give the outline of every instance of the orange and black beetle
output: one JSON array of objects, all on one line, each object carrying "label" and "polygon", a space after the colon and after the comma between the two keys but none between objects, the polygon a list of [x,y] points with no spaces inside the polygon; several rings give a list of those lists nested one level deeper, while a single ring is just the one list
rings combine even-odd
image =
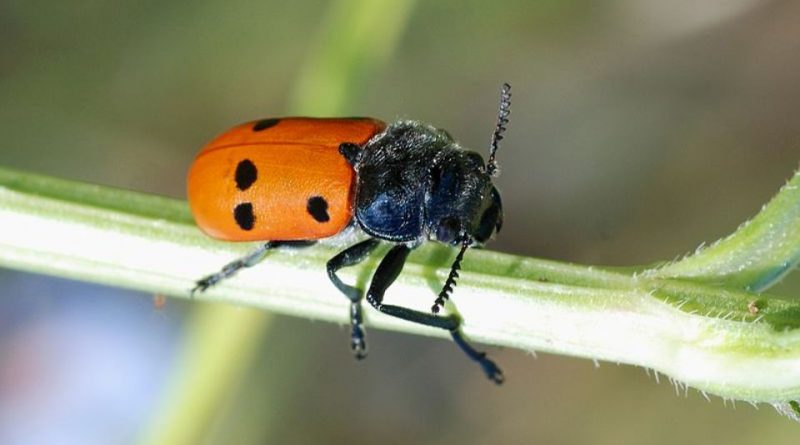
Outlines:
[{"label": "orange and black beetle", "polygon": [[[251,254],[198,281],[194,291],[202,291],[261,259],[265,250],[280,246],[303,246],[340,233],[350,225],[362,230],[369,238],[344,250],[327,262],[327,272],[334,285],[351,300],[351,346],[358,359],[367,356],[361,309],[362,290],[341,282],[336,273],[339,269],[357,264],[366,258],[382,241],[394,244],[377,267],[365,299],[381,312],[413,322],[448,330],[459,347],[480,365],[490,379],[501,384],[504,376],[495,363],[469,345],[459,331],[460,321],[456,316],[437,314],[454,287],[465,249],[485,243],[502,225],[501,197],[491,181],[497,171],[495,155],[510,114],[510,85],[502,85],[500,109],[487,163],[479,154],[462,148],[447,132],[416,121],[399,121],[389,125],[371,118],[322,119],[297,117],[266,119],[238,125],[210,142],[198,155],[188,175],[188,199],[199,228],[212,237],[234,241],[268,241]],[[429,314],[400,306],[383,304],[384,293],[400,273],[410,250],[429,240],[461,247],[448,277]]]}]

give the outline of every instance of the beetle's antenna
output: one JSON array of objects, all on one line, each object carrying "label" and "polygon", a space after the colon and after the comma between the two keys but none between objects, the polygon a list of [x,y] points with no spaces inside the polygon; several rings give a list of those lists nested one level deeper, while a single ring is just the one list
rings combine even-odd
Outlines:
[{"label": "beetle's antenna", "polygon": [[496,176],[498,169],[495,158],[498,147],[500,142],[503,138],[503,134],[506,130],[506,126],[509,121],[508,117],[510,113],[511,99],[510,84],[504,83],[501,88],[501,93],[499,111],[496,126],[491,139],[490,154],[486,166],[486,173],[491,176]]},{"label": "beetle's antenna", "polygon": [[457,283],[456,280],[459,276],[459,272],[465,251],[469,248],[473,241],[468,236],[464,236],[461,248],[452,265],[449,274],[441,291],[436,299],[434,304],[431,309],[433,313],[438,313],[443,306],[445,301],[449,299],[449,295],[453,290]]}]

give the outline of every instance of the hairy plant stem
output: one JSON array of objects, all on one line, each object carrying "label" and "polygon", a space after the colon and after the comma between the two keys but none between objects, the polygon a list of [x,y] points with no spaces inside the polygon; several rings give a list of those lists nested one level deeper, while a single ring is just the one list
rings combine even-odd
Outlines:
[{"label": "hairy plant stem", "polygon": [[[768,294],[749,291],[728,269],[717,279],[696,280],[691,273],[674,273],[680,263],[636,273],[474,250],[464,259],[462,278],[447,310],[458,312],[464,321],[464,334],[483,343],[640,365],[655,370],[691,387],[726,398],[785,405],[800,396],[800,303]],[[187,298],[195,280],[248,251],[254,245],[215,242],[196,229],[184,201],[0,169],[0,264],[8,267]],[[348,303],[327,280],[324,264],[338,249],[327,245],[298,251],[273,251],[263,263],[196,297],[256,307],[275,312],[343,323],[347,322]],[[734,242],[751,251],[763,251],[782,264],[800,249],[797,190],[800,178],[798,173],[760,214],[740,230],[762,227],[768,242],[774,243],[774,231],[788,232],[776,246],[782,255],[758,247],[758,237],[730,237],[718,243],[718,249]],[[412,254],[403,273],[387,295],[386,300],[427,311],[434,299],[455,253],[449,248],[428,244]],[[366,311],[368,326],[444,337],[447,333]],[[359,266],[343,271],[344,278],[364,286],[378,259],[372,259]],[[743,264],[749,282],[761,281],[746,264],[755,264],[768,275],[775,269],[759,257]],[[726,254],[732,265],[739,256]],[[710,253],[704,261],[714,263]]]}]

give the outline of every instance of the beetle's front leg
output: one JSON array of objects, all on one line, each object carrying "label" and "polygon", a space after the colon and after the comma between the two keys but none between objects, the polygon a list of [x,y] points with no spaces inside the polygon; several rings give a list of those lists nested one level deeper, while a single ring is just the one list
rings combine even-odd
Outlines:
[{"label": "beetle's front leg", "polygon": [[504,376],[499,367],[482,352],[475,350],[465,339],[460,331],[461,320],[453,315],[443,316],[415,310],[400,306],[383,304],[384,293],[387,289],[398,277],[412,248],[402,244],[398,244],[387,253],[377,268],[367,293],[367,301],[374,307],[383,313],[409,321],[429,326],[448,330],[457,345],[471,359],[479,364],[488,378],[498,384],[504,382]]}]

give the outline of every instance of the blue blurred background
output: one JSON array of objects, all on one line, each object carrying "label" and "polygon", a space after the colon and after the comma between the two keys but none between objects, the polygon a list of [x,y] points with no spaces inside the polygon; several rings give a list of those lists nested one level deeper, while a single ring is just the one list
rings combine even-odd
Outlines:
[{"label": "blue blurred background", "polygon": [[[671,259],[728,233],[758,210],[790,176],[800,161],[800,3],[791,1],[527,0],[494,1],[415,2],[395,48],[376,69],[359,73],[347,95],[342,115],[369,115],[388,120],[413,117],[447,129],[467,146],[484,151],[494,124],[499,84],[509,80],[515,89],[512,122],[500,156],[506,224],[492,250],[601,265],[631,265]],[[325,33],[332,7],[347,8],[348,1],[77,0],[72,2],[4,0],[0,3],[0,166],[183,198],[185,173],[196,151],[212,136],[238,122],[294,112],[290,92]],[[610,443],[797,443],[800,427],[767,408],[705,399],[693,390],[678,393],[664,377],[659,384],[641,368],[542,354],[537,359],[516,350],[491,350],[509,379],[503,388],[492,387],[448,342],[372,330],[370,360],[357,364],[349,354],[346,327],[274,315],[262,333],[239,379],[229,389],[195,443]],[[0,444],[144,444],[145,431],[157,429],[187,337],[187,322],[202,303],[168,299],[164,308],[146,294],[0,269]],[[775,290],[785,295],[800,296],[800,279],[794,273]]]}]

